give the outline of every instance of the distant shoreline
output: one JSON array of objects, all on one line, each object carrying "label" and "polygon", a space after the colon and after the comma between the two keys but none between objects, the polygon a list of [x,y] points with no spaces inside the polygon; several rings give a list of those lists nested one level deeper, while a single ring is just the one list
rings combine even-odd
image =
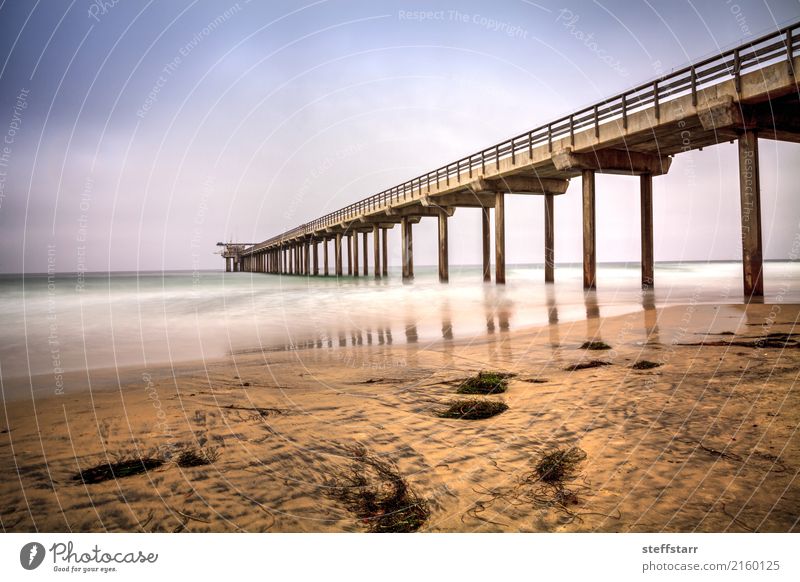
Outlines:
[{"label": "distant shoreline", "polygon": [[[156,275],[178,273],[225,273],[224,265],[218,269],[173,269],[129,271],[86,271],[80,274],[84,276],[91,275]],[[722,264],[741,263],[741,259],[732,259],[728,260],[713,260],[655,261],[654,265],[709,264]],[[39,276],[47,276],[48,272],[28,272],[24,273],[0,272],[0,278]],[[630,266],[638,263],[638,259],[629,261],[597,262],[598,267]],[[507,268],[521,268],[525,267],[544,268],[544,263],[506,263]],[[583,264],[579,262],[555,263],[555,268],[579,268]],[[482,268],[481,263],[467,264],[451,264],[450,268],[454,270],[460,268]],[[799,261],[787,258],[785,259],[764,259],[763,263],[798,263]],[[79,276],[78,272],[55,271],[55,275],[59,277],[70,276]],[[415,264],[416,269],[437,269],[437,264]],[[231,272],[227,274],[237,276],[247,274],[256,275],[268,273],[252,272],[235,273]],[[400,272],[401,266],[389,266],[390,272]],[[300,275],[273,275],[296,278]],[[311,278],[325,278],[323,275],[307,277]],[[327,278],[336,278],[330,274]]]}]

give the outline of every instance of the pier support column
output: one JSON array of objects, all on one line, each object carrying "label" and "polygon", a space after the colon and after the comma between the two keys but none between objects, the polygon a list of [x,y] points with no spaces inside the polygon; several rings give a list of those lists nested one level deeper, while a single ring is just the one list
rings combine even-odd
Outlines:
[{"label": "pier support column", "polygon": [[376,223],[373,227],[373,259],[374,277],[377,279],[381,278],[380,246],[380,228]]},{"label": "pier support column", "polygon": [[323,238],[322,242],[323,250],[323,275],[327,277],[329,275],[329,271],[328,242],[329,242],[327,238]]},{"label": "pier support column", "polygon": [[337,277],[341,277],[343,273],[342,264],[342,234],[338,232],[335,236],[335,274]]},{"label": "pier support column", "polygon": [[318,243],[315,239],[312,243],[313,257],[313,276],[319,276],[319,262],[318,247]]},{"label": "pier support column", "polygon": [[347,248],[348,252],[347,271],[348,276],[353,276],[353,260],[352,239],[352,235],[347,233]]},{"label": "pier support column", "polygon": [[365,277],[368,276],[368,233],[364,231],[363,236],[363,274]]},{"label": "pier support column", "polygon": [[354,278],[359,276],[359,237],[358,232],[353,233],[351,242],[352,242],[353,274]]},{"label": "pier support column", "polygon": [[545,283],[554,283],[554,267],[555,263],[554,258],[554,195],[547,192],[544,196],[544,267]]},{"label": "pier support column", "polygon": [[413,259],[413,243],[412,224],[407,217],[402,217],[401,222],[402,254],[402,272],[404,281],[409,281],[414,278]]},{"label": "pier support column", "polygon": [[497,192],[495,199],[495,284],[505,284],[506,280],[505,267],[505,236],[504,213],[504,192]]},{"label": "pier support column", "polygon": [[381,264],[382,274],[383,278],[388,276],[388,229],[384,228],[382,231],[382,259]]},{"label": "pier support column", "polygon": [[449,260],[448,237],[448,225],[447,221],[448,217],[446,212],[442,211],[438,217],[438,256],[439,278],[440,283],[445,283],[449,282]]},{"label": "pier support column", "polygon": [[595,234],[595,170],[582,170],[583,216],[583,285],[584,289],[594,289],[596,286],[596,265]]},{"label": "pier support column", "polygon": [[483,281],[491,281],[491,275],[490,271],[491,261],[490,255],[491,251],[490,232],[490,209],[485,207],[481,208],[482,228],[482,255],[483,277]]},{"label": "pier support column", "polygon": [[231,270],[231,261],[229,257],[225,257],[225,272],[230,272]]},{"label": "pier support column", "polygon": [[641,201],[640,205],[641,215],[641,280],[643,289],[648,289],[653,287],[654,283],[654,252],[653,229],[652,188],[652,174],[642,174],[640,177],[640,195]]},{"label": "pier support column", "polygon": [[304,246],[304,272],[303,274],[307,276],[311,274],[311,245],[310,241],[306,241],[303,246]]},{"label": "pier support column", "polygon": [[753,297],[763,297],[763,255],[761,229],[760,188],[759,157],[758,150],[758,135],[756,130],[748,129],[741,134],[738,138],[740,186],[741,224],[741,231],[743,255],[743,291],[746,301]]}]

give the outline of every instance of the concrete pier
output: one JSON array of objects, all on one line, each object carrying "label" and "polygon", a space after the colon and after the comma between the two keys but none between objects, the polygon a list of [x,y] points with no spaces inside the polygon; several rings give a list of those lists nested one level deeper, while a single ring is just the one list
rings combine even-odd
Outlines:
[{"label": "concrete pier", "polygon": [[583,241],[583,285],[584,289],[594,289],[596,277],[596,254],[595,243],[596,239],[595,230],[595,170],[583,170],[582,176]]},{"label": "concrete pier", "polygon": [[758,131],[753,129],[743,131],[738,140],[740,190],[743,287],[745,298],[758,297],[763,297],[763,258],[761,226],[760,176],[759,167],[758,140]]},{"label": "concrete pier", "polygon": [[438,219],[438,257],[439,279],[440,283],[445,283],[449,282],[448,231],[448,215],[444,212],[440,212]]},{"label": "concrete pier", "polygon": [[353,257],[352,238],[353,240],[352,234],[347,234],[347,275],[352,277],[353,273]]},{"label": "concrete pier", "polygon": [[[763,259],[758,152],[758,138],[800,143],[800,124],[797,113],[800,103],[794,73],[800,65],[800,23],[795,23],[760,38],[747,38],[737,47],[644,84],[557,119],[326,214],[259,243],[222,243],[226,271],[238,271],[319,274],[317,243],[335,240],[336,276],[342,276],[342,237],[347,237],[348,273],[369,272],[367,233],[373,233],[374,277],[388,276],[388,229],[400,223],[403,280],[410,281],[414,278],[412,225],[424,217],[438,218],[438,254],[440,281],[449,281],[448,218],[457,207],[481,209],[481,258],[483,281],[491,280],[491,207],[494,211],[495,280],[498,285],[506,282],[504,195],[536,195],[544,197],[544,241],[545,283],[554,282],[554,197],[565,194],[570,179],[581,177],[582,227],[573,216],[572,227],[583,229],[583,287],[596,288],[596,172],[638,177],[640,184],[641,285],[646,289],[654,285],[653,227],[654,217],[652,179],[669,171],[673,157],[692,150],[738,141],[742,248],[742,288],[745,299],[763,296]],[[364,234],[363,267],[358,263],[358,233]],[[328,273],[327,255],[322,272]],[[313,255],[313,266],[309,268],[309,254]]]},{"label": "concrete pier", "polygon": [[490,235],[491,237],[490,226],[490,209],[487,207],[481,207],[482,229],[482,255],[483,279],[486,283],[491,281],[490,265],[491,246]]},{"label": "concrete pier", "polygon": [[653,224],[652,189],[652,175],[643,173],[640,177],[641,247],[641,283],[643,289],[648,289],[653,287],[654,283],[654,259]]},{"label": "concrete pier", "polygon": [[323,276],[329,276],[329,267],[328,246],[328,242],[329,242],[327,238],[322,238],[323,256]]},{"label": "concrete pier", "polygon": [[545,283],[554,283],[554,269],[555,265],[554,248],[554,199],[553,194],[548,193],[544,195],[544,261]]},{"label": "concrete pier", "polygon": [[365,230],[363,233],[363,274],[365,277],[369,275],[368,261],[369,258],[368,253],[368,234]]},{"label": "concrete pier", "polygon": [[342,234],[338,232],[335,236],[335,274],[337,277],[341,277],[343,273],[342,256]]},{"label": "concrete pier", "polygon": [[373,240],[373,261],[374,277],[377,279],[381,278],[380,243],[380,229],[378,225],[374,223],[372,232]]},{"label": "concrete pier", "polygon": [[359,237],[356,231],[352,236],[351,243],[352,241],[352,250],[353,276],[358,278],[359,274]]},{"label": "concrete pier", "polygon": [[381,273],[383,277],[388,277],[388,229],[383,227],[382,232],[382,250]]},{"label": "concrete pier", "polygon": [[502,192],[497,192],[495,196],[495,205],[494,209],[495,215],[495,282],[498,284],[505,284],[506,280],[505,251],[505,221],[504,204],[505,194]]},{"label": "concrete pier", "polygon": [[409,281],[414,278],[413,255],[413,242],[412,225],[407,216],[403,216],[401,220],[402,254],[402,277],[404,281]]}]

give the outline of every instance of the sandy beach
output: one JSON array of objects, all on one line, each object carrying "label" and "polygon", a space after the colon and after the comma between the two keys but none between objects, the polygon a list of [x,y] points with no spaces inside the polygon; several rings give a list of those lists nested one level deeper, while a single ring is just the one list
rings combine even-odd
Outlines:
[{"label": "sandy beach", "polygon": [[[418,531],[450,532],[665,531],[688,532],[797,531],[800,514],[800,435],[800,399],[796,388],[800,356],[793,333],[800,306],[685,305],[507,332],[500,329],[479,338],[422,344],[363,343],[343,348],[306,347],[284,351],[238,353],[222,360],[181,364],[171,368],[92,371],[92,390],[4,402],[0,454],[4,475],[0,488],[0,514],[4,531],[198,531],[306,532],[367,531],[371,525],[332,493],[360,461],[352,453],[358,450],[393,467],[430,512]],[[483,370],[512,373],[505,394],[475,397],[506,402],[508,410],[483,421],[437,417],[463,380]],[[562,495],[531,477],[538,459],[548,451],[575,447],[586,453]],[[90,484],[76,476],[79,471],[120,458],[163,458],[163,464],[145,473]],[[208,453],[211,464],[182,468],[175,460],[180,452],[190,449]],[[585,341],[604,341],[611,349],[582,349]],[[574,370],[573,365],[595,360],[607,365]],[[640,361],[654,362],[652,369],[631,369]],[[52,383],[52,377],[36,377],[34,383]]]}]

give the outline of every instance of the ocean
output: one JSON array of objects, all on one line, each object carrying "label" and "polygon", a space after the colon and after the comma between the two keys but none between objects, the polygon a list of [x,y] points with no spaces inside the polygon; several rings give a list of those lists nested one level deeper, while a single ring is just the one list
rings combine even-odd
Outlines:
[{"label": "ocean", "polygon": [[[82,282],[74,275],[0,275],[0,377],[4,380],[96,368],[143,367],[224,357],[239,352],[299,349],[310,347],[330,349],[382,343],[431,345],[437,342],[463,341],[526,327],[628,313],[669,305],[693,303],[742,303],[741,266],[739,262],[657,263],[655,291],[641,292],[639,264],[599,264],[596,292],[583,292],[580,265],[557,265],[555,285],[545,285],[542,266],[508,266],[506,286],[482,283],[479,267],[451,267],[450,284],[439,284],[435,267],[418,267],[413,284],[403,284],[399,272],[392,269],[387,279],[279,276],[258,273],[186,272],[97,273],[84,275]],[[800,303],[800,265],[793,262],[766,262],[765,267],[765,302]]]}]

